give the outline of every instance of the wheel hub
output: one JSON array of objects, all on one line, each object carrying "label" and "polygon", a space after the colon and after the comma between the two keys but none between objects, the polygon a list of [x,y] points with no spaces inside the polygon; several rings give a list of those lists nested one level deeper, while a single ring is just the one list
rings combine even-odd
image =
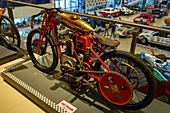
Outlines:
[{"label": "wheel hub", "polygon": [[38,44],[39,40],[37,39],[35,39],[32,44],[34,46],[38,46]]},{"label": "wheel hub", "polygon": [[132,89],[133,89],[131,84],[127,78],[121,74],[116,72],[112,72],[114,73],[107,73],[102,76],[99,81],[99,88],[104,97],[109,101],[114,104],[119,105],[124,105],[126,104],[131,100],[132,96]]},{"label": "wheel hub", "polygon": [[119,90],[117,84],[115,85],[110,85],[112,92],[112,93],[116,93],[120,91]]}]

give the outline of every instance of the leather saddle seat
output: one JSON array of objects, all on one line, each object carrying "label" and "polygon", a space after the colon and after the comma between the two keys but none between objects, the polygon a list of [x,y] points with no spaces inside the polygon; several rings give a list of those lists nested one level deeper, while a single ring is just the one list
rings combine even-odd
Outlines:
[{"label": "leather saddle seat", "polygon": [[106,38],[105,37],[98,34],[94,32],[93,34],[97,39],[99,42],[105,45],[112,47],[117,47],[117,46],[121,44],[119,43],[121,42],[110,39]]}]

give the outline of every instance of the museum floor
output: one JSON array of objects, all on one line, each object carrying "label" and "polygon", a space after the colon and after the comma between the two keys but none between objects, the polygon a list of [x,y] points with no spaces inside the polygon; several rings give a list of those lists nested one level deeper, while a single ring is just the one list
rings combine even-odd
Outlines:
[{"label": "museum floor", "polygon": [[[1,76],[0,78],[0,113],[42,113],[46,112],[41,109],[41,108],[34,104],[34,103],[24,96],[19,92],[7,83],[4,81],[3,80]],[[132,38],[120,38],[118,39],[121,43],[120,46],[116,49],[128,51],[130,50],[130,48]],[[24,58],[20,58],[16,60],[15,60],[0,66],[0,72],[4,71],[6,69],[4,68],[18,63],[24,61]],[[135,53],[139,53],[141,51],[145,52],[150,53],[150,47],[144,47],[140,45],[137,44],[136,50]],[[153,23],[154,26],[159,26],[159,27],[163,25],[165,23],[163,22],[166,17],[165,16],[161,19],[158,19],[157,22]],[[166,51],[155,48],[154,50],[156,54],[162,53],[169,57],[170,56],[170,52],[166,52]],[[121,16],[122,20],[132,21],[132,19],[138,15],[140,14],[134,14],[136,15],[128,16]],[[160,100],[155,99],[151,104],[153,104],[158,103],[156,102]],[[164,104],[166,105],[166,103],[161,103]],[[156,104],[155,107],[156,109]]]}]

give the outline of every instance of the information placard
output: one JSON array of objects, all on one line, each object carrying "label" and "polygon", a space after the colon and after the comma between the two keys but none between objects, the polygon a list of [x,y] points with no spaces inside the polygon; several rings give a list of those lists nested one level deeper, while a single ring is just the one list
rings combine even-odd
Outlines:
[{"label": "information placard", "polygon": [[59,108],[59,112],[63,111],[66,112],[67,110],[67,113],[73,113],[78,109],[66,101],[64,100],[62,101],[58,104],[60,109]]}]

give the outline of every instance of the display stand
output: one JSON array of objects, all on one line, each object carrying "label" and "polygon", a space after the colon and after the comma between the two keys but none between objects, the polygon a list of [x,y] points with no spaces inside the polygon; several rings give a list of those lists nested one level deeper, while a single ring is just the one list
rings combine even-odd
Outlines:
[{"label": "display stand", "polygon": [[23,54],[22,54],[19,52],[18,52],[8,49],[5,47],[1,45],[0,46],[0,53],[1,51],[0,58],[0,65],[10,61],[18,58],[23,56]]},{"label": "display stand", "polygon": [[[134,112],[132,113],[137,113],[141,112],[146,113],[164,113],[168,111],[170,111],[170,106],[167,104],[155,99],[154,100],[150,105],[143,109],[136,111],[132,111],[124,110],[120,109],[109,102],[99,93],[89,86],[87,86],[82,92],[84,93],[77,93],[72,89],[68,83],[68,82],[64,77],[57,80],[52,77],[55,75],[49,75],[42,72],[36,69],[33,65],[31,61],[28,61],[20,65],[15,66],[7,70],[2,73],[2,77],[5,78],[3,79],[12,85],[44,109],[49,112],[56,113],[54,112],[63,113],[73,113],[60,108],[59,103],[64,100],[71,104],[72,105],[78,109],[74,112],[77,113],[88,113],[86,112],[93,113],[120,113],[124,112],[129,113]],[[59,72],[59,65],[54,72],[56,74],[60,73]]]}]

